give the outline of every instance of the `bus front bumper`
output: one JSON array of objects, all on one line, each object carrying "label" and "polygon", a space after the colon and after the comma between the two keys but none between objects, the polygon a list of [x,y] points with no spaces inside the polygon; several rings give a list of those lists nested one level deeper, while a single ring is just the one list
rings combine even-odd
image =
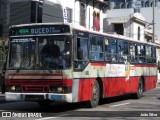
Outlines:
[{"label": "bus front bumper", "polygon": [[67,94],[63,94],[49,93],[17,93],[7,92],[6,91],[5,96],[6,101],[34,101],[47,100],[63,102],[70,102],[71,104],[72,100],[72,93]]}]

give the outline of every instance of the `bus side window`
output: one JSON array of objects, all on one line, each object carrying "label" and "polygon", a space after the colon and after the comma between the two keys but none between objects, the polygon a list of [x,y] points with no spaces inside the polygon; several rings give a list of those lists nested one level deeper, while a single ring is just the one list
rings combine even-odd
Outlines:
[{"label": "bus side window", "polygon": [[117,44],[117,40],[113,39],[110,38],[108,41],[108,45],[107,50],[108,48],[105,58],[105,60],[107,55],[107,61],[113,62],[117,62],[118,58],[117,53],[117,46],[116,48]]},{"label": "bus side window", "polygon": [[145,63],[145,52],[144,45],[139,45],[137,46],[138,58],[138,62],[141,63]]},{"label": "bus side window", "polygon": [[146,62],[148,63],[152,63],[152,57],[151,59],[152,54],[151,51],[151,46],[146,46]]},{"label": "bus side window", "polygon": [[102,61],[103,59],[103,37],[97,36],[90,36],[91,46],[90,50],[91,48],[91,60],[95,60]]},{"label": "bus side window", "polygon": [[108,38],[105,38],[105,46],[104,50],[105,54],[105,61],[110,61],[108,57],[108,53],[107,55],[108,49]]},{"label": "bus side window", "polygon": [[128,43],[122,40],[119,40],[118,43],[118,50],[119,62],[123,62],[127,60],[128,50]]},{"label": "bus side window", "polygon": [[130,43],[129,51],[130,53],[129,52],[130,56],[130,62],[135,63],[137,62],[137,58],[136,55],[137,51],[136,53],[137,49],[136,51],[137,45],[133,43]]},{"label": "bus side window", "polygon": [[76,49],[77,47],[76,51],[76,55],[75,68],[78,69],[82,69],[87,62],[88,60],[88,39],[84,38],[77,38],[77,40],[76,47],[77,45]]},{"label": "bus side window", "polygon": [[156,48],[152,46],[152,51],[151,56],[152,54],[153,63],[156,63]]}]

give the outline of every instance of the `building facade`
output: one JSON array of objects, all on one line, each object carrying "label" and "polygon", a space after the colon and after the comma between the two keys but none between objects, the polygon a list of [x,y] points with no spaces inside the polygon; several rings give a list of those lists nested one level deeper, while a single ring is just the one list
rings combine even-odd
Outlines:
[{"label": "building facade", "polygon": [[[144,8],[148,7],[152,7],[153,3],[153,0],[103,0],[106,2],[110,4],[109,7],[109,9],[124,9],[133,8],[137,6],[137,5],[141,7],[141,8],[146,7]],[[160,0],[155,0],[155,5],[156,7],[160,6]]]},{"label": "building facade", "polygon": [[[72,18],[71,22],[75,24],[78,24],[83,26],[90,30],[99,31],[99,32],[103,32],[103,18],[104,8],[108,6],[107,4],[102,1],[104,0],[70,0],[70,2],[66,2],[66,0],[61,0],[61,3],[64,9],[65,12],[68,9],[70,9],[72,14],[69,15],[70,18]],[[65,14],[64,17],[65,19]],[[68,17],[68,14],[67,15]]]},{"label": "building facade", "polygon": [[107,5],[103,0],[68,0],[66,3],[66,0],[6,0],[5,2],[1,0],[0,5],[0,9],[4,9],[1,11],[0,18],[0,36],[8,36],[9,26],[14,25],[20,24],[35,23],[57,22],[72,23],[79,24],[91,30],[95,30],[101,32],[103,32],[103,16],[104,8],[108,6]]},{"label": "building facade", "polygon": [[2,9],[1,14],[0,24],[1,28],[0,37],[6,37],[8,36],[9,26],[14,25],[21,24],[34,23],[51,22],[64,22],[63,15],[63,10],[61,5],[60,4],[59,0],[51,0],[53,1],[45,0],[5,0],[4,4],[3,5],[1,1],[0,8]]},{"label": "building facade", "polygon": [[117,34],[122,35],[127,37],[132,38],[136,40],[142,41],[146,41],[147,42],[145,39],[145,33],[144,35],[145,31],[146,23],[145,18],[141,15],[143,14],[137,13],[133,13],[129,15],[124,17],[125,16],[121,17],[109,17],[105,19],[104,20],[104,24],[105,26],[103,27],[107,29],[104,29],[104,32],[113,34]]},{"label": "building facade", "polygon": [[[108,15],[106,16],[112,17],[112,16],[116,17],[120,17],[127,16],[135,12],[139,12],[145,17],[146,21],[146,22],[150,23],[151,27],[152,27],[153,23],[151,22],[153,22],[153,0],[106,0],[109,4],[108,13],[107,11]],[[155,31],[156,37],[160,38],[160,25],[159,27],[160,19],[160,15],[159,17],[160,11],[160,0],[155,0],[155,14],[154,12],[155,16]],[[152,23],[152,25],[151,24]]]}]

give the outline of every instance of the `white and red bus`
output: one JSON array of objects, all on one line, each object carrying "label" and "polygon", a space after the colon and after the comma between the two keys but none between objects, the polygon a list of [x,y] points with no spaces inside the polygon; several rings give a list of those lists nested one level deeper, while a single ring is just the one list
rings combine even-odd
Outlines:
[{"label": "white and red bus", "polygon": [[43,23],[39,24],[34,24],[18,25],[10,27],[9,53],[8,56],[5,76],[6,94],[6,101],[37,101],[41,106],[48,105],[53,101],[60,101],[72,103],[76,102],[87,101],[91,107],[97,107],[100,98],[112,97],[130,93],[137,98],[141,98],[144,91],[152,89],[156,87],[157,79],[156,50],[156,45],[145,43],[116,35],[105,34],[86,30],[85,28],[71,24],[57,23]]}]

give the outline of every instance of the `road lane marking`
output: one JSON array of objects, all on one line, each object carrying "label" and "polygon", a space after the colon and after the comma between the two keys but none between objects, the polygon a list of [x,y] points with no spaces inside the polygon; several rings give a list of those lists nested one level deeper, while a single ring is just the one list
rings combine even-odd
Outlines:
[{"label": "road lane marking", "polygon": [[111,107],[115,107],[124,105],[131,104],[129,103],[121,103],[123,104],[119,104],[110,106]]},{"label": "road lane marking", "polygon": [[53,119],[61,117],[68,115],[70,114],[61,114],[63,115],[59,115],[55,117],[43,117],[45,118],[35,119],[38,120],[46,120]]},{"label": "road lane marking", "polygon": [[45,120],[57,118],[59,117],[44,117],[46,118],[35,119],[38,120]]}]

